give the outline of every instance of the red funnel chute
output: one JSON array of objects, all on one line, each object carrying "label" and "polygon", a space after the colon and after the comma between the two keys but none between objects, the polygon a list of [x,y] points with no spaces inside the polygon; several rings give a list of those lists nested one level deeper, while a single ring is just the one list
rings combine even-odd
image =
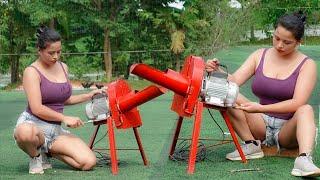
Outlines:
[{"label": "red funnel chute", "polygon": [[141,117],[137,108],[140,105],[152,99],[161,95],[167,91],[163,88],[152,85],[146,88],[141,91],[133,91],[127,82],[123,80],[118,80],[113,82],[108,85],[106,93],[109,99],[110,115],[106,120],[94,122],[94,125],[97,125],[89,143],[89,148],[93,149],[95,139],[97,135],[99,128],[101,124],[106,124],[109,138],[109,145],[111,161],[111,170],[114,175],[118,173],[118,165],[116,151],[116,146],[113,122],[118,129],[125,129],[132,128],[139,148],[140,153],[143,159],[144,165],[148,165],[147,159],[144,152],[140,138],[137,128],[142,125]]},{"label": "red funnel chute", "polygon": [[144,64],[134,64],[130,69],[131,73],[137,75],[171,90],[175,92],[175,94],[171,109],[176,112],[181,116],[192,116],[196,104],[200,93],[204,71],[205,66],[204,61],[201,57],[189,56],[185,61],[183,68],[180,73],[174,71],[169,69],[163,72]]}]

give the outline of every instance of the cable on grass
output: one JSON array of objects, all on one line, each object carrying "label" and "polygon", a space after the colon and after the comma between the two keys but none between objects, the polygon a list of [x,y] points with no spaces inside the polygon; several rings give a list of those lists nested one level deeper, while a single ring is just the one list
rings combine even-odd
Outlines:
[{"label": "cable on grass", "polygon": [[[182,140],[177,146],[174,152],[170,157],[171,160],[176,161],[188,161],[189,157],[190,149],[191,144],[189,139],[184,139],[186,140]],[[206,147],[204,143],[203,142],[199,140],[197,147],[198,153],[197,151],[196,158],[196,162],[204,161],[206,159],[210,161],[213,161],[206,156],[213,151]],[[213,147],[219,145],[225,144],[226,143],[224,130],[222,128],[217,121],[216,121],[211,112],[209,108],[208,111],[210,115],[211,118],[218,127],[221,132],[222,136],[222,140],[220,140],[220,143],[213,145],[212,145],[208,147]]]},{"label": "cable on grass", "polygon": [[111,163],[111,159],[109,155],[109,154],[99,151],[94,151],[96,154],[96,158],[98,159],[96,165],[98,167],[103,167],[105,165],[110,165]]},{"label": "cable on grass", "polygon": [[[99,167],[103,167],[105,165],[110,165],[111,163],[110,155],[108,153],[99,151],[100,150],[93,150],[96,154],[97,161],[96,166]],[[94,146],[98,143],[104,138],[105,138],[108,132],[106,132],[100,139],[96,141],[93,145]]]},{"label": "cable on grass", "polygon": [[[170,159],[174,161],[188,161],[190,150],[190,145],[189,140],[184,140],[180,142],[177,147],[173,154],[173,155],[170,156]],[[198,151],[196,155],[196,162],[198,162],[203,161],[206,157],[206,148],[204,144],[200,141],[199,142],[197,147]]]}]

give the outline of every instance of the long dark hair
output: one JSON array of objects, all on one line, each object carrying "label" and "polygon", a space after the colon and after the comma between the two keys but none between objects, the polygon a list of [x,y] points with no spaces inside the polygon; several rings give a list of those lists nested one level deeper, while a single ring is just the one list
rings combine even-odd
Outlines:
[{"label": "long dark hair", "polygon": [[47,27],[48,26],[40,26],[37,30],[36,34],[37,40],[37,47],[41,50],[45,49],[47,47],[48,43],[52,43],[54,42],[61,41],[61,37],[59,33],[56,31]]},{"label": "long dark hair", "polygon": [[276,29],[278,26],[282,26],[293,34],[296,40],[300,41],[304,35],[304,32],[306,20],[306,16],[302,11],[298,11],[290,14],[286,14],[280,17],[277,22],[275,26]]}]

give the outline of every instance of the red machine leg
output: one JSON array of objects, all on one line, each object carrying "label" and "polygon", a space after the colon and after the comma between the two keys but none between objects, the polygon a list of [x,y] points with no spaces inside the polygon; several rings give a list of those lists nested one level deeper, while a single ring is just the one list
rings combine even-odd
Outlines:
[{"label": "red machine leg", "polygon": [[143,160],[145,166],[149,165],[148,164],[148,161],[145,154],[142,144],[138,131],[136,127],[133,128],[134,133],[139,149],[141,156]]},{"label": "red machine leg", "polygon": [[236,145],[236,147],[239,153],[243,163],[247,163],[246,157],[245,156],[242,150],[242,148],[241,148],[235,133],[230,120],[228,115],[227,115],[226,111],[220,111],[220,112],[224,119],[231,135],[235,145]]},{"label": "red machine leg", "polygon": [[175,131],[171,146],[169,156],[170,159],[174,153],[175,149],[179,136],[183,120],[183,117],[181,116],[179,116],[179,118],[177,122]]},{"label": "red machine leg", "polygon": [[117,175],[118,173],[118,165],[116,152],[116,148],[115,139],[114,135],[113,122],[111,118],[109,118],[107,123],[108,128],[109,140],[110,149],[111,163],[111,170],[113,175]]},{"label": "red machine leg", "polygon": [[93,145],[96,137],[99,129],[100,127],[100,125],[97,125],[95,128],[94,132],[92,136],[88,145],[90,149],[93,149]]},{"label": "red machine leg", "polygon": [[195,169],[195,165],[196,159],[198,142],[200,134],[202,117],[203,107],[203,103],[201,102],[197,102],[196,107],[196,112],[194,124],[193,130],[192,139],[190,150],[188,167],[188,171],[187,169],[188,174],[193,174]]}]

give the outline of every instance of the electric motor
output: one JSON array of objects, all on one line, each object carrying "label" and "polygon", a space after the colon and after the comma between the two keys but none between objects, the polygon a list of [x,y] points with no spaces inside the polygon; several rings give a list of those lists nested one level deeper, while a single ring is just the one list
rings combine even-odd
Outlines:
[{"label": "electric motor", "polygon": [[89,102],[86,106],[86,114],[88,118],[89,119],[93,121],[99,121],[107,119],[110,115],[110,112],[108,98],[106,94],[107,93],[101,93],[99,94],[95,94],[92,98],[91,102]]},{"label": "electric motor", "polygon": [[227,80],[227,73],[219,72],[214,72],[207,76],[205,77],[202,84],[201,95],[201,96],[205,102],[205,103],[222,107],[232,107],[235,105],[236,99],[238,95],[239,89],[238,85],[234,83]]}]

